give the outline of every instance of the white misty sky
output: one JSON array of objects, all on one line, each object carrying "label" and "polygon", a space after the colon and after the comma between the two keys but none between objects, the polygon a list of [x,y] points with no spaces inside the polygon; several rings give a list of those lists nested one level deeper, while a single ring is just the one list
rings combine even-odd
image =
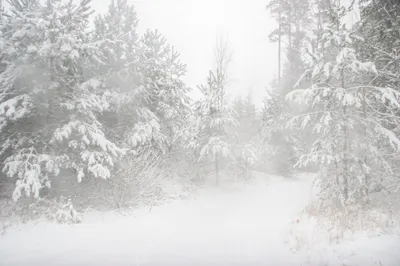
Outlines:
[{"label": "white misty sky", "polygon": [[[147,28],[159,30],[180,53],[182,62],[187,64],[188,72],[184,80],[190,87],[195,88],[200,84],[205,82],[208,72],[213,67],[213,48],[218,34],[228,35],[234,55],[231,70],[231,79],[228,94],[246,96],[250,88],[252,88],[253,98],[260,105],[266,87],[270,81],[276,74],[277,49],[275,44],[269,43],[268,35],[275,23],[269,18],[269,12],[264,8],[269,0],[129,0],[135,5],[139,20],[139,32],[141,33]],[[110,0],[92,0],[93,7],[99,12],[106,12]]]}]

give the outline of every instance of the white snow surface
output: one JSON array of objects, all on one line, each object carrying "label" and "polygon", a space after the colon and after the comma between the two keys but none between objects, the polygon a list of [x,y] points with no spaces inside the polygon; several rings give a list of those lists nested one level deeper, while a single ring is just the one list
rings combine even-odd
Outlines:
[{"label": "white snow surface", "polygon": [[[169,265],[173,266],[208,265],[245,265],[298,266],[302,265],[339,266],[373,265],[392,266],[400,265],[400,239],[394,236],[383,236],[372,238],[364,238],[334,246],[316,244],[310,248],[294,252],[290,250],[291,237],[287,233],[292,231],[300,210],[307,204],[312,196],[310,188],[312,179],[312,175],[303,175],[293,179],[287,179],[259,174],[255,181],[247,185],[227,186],[222,185],[218,188],[205,188],[191,198],[183,200],[176,200],[168,204],[138,210],[132,215],[109,213],[104,214],[92,213],[86,214],[83,224],[72,225],[48,223],[44,222],[21,226],[0,237],[0,265],[8,266],[43,265],[59,266],[118,265],[128,266],[143,265]],[[310,228],[305,228],[304,233],[311,233]]]}]

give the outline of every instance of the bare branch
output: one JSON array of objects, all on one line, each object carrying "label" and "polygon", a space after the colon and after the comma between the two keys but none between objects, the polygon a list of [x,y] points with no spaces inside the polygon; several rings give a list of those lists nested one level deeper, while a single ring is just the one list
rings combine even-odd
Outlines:
[{"label": "bare branch", "polygon": [[216,64],[217,72],[219,72],[221,76],[221,79],[223,83],[222,85],[225,86],[227,85],[229,76],[230,75],[229,70],[233,57],[233,52],[230,47],[229,43],[229,39],[227,35],[223,36],[224,35],[218,35],[216,40],[216,44],[214,50],[214,59]]}]

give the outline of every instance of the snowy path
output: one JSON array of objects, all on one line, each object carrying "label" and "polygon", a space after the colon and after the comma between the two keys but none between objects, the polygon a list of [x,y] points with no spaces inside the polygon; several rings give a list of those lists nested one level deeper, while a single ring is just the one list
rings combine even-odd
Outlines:
[{"label": "snowy path", "polygon": [[[150,213],[148,209],[137,212],[135,216],[127,217],[119,215],[95,216],[88,217],[83,224],[73,226],[50,224],[41,224],[10,233],[0,239],[0,265],[14,266],[37,265],[67,266],[94,265],[175,265],[269,265],[274,266],[307,265],[305,255],[291,253],[284,241],[286,225],[296,218],[296,212],[302,208],[309,199],[309,181],[285,180],[278,178],[268,178],[268,181],[237,190],[211,189],[203,192],[193,200],[178,201],[158,207],[153,207]],[[308,265],[329,265],[312,262]]]}]

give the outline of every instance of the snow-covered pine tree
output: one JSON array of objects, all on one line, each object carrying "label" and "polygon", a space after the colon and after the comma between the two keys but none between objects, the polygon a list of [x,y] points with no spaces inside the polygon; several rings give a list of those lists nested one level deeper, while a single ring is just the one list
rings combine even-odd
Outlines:
[{"label": "snow-covered pine tree", "polygon": [[60,167],[75,169],[79,182],[87,174],[108,179],[115,158],[124,152],[107,139],[102,130],[102,126],[97,119],[98,114],[110,107],[103,94],[103,84],[93,76],[101,62],[98,49],[90,43],[90,36],[87,32],[88,20],[91,13],[88,0],[82,0],[78,5],[71,2],[66,3],[56,0],[50,0],[43,4],[36,1],[10,0],[9,15],[2,15],[1,42],[4,47],[0,51],[2,65],[0,75],[0,112],[2,148],[1,156],[5,159],[4,171],[7,175],[19,179],[13,196],[16,201],[24,191],[27,196],[32,195],[38,198],[41,187],[45,185],[50,186],[50,177],[58,174]]},{"label": "snow-covered pine tree", "polygon": [[219,179],[220,163],[221,159],[228,158],[231,156],[231,139],[226,130],[226,126],[236,126],[237,124],[234,111],[223,101],[224,91],[222,76],[218,68],[216,73],[210,72],[208,79],[207,85],[198,86],[203,96],[202,100],[197,101],[194,107],[194,113],[193,124],[191,128],[191,140],[189,143],[197,152],[197,161],[210,160],[214,163],[215,167],[216,180],[216,184],[219,185]]},{"label": "snow-covered pine tree", "polygon": [[[135,88],[139,86],[139,78],[133,75],[129,71],[129,67],[133,64],[136,66],[138,58],[136,50],[138,45],[138,35],[136,31],[138,22],[133,6],[128,4],[126,0],[110,1],[108,12],[103,15],[97,16],[94,22],[95,28],[93,35],[94,43],[101,52],[101,60],[105,63],[99,67],[98,72],[99,76],[104,76],[108,87],[112,92],[117,93],[131,92]],[[113,109],[118,108],[118,103],[113,103]],[[132,84],[130,88],[126,83]],[[124,95],[125,99],[129,95]]]},{"label": "snow-covered pine tree", "polygon": [[356,50],[362,57],[375,62],[376,67],[380,74],[381,75],[376,76],[372,83],[381,86],[390,86],[394,88],[399,88],[400,84],[400,78],[399,63],[397,59],[400,49],[400,33],[399,29],[400,25],[400,18],[398,15],[400,11],[400,2],[396,1],[376,1],[372,2],[363,0],[361,4],[360,12],[361,20],[355,27],[357,31],[365,40],[364,44]]},{"label": "snow-covered pine tree", "polygon": [[206,85],[202,85],[197,88],[201,91],[202,98],[194,103],[189,121],[189,125],[180,130],[178,135],[182,142],[184,147],[192,154],[196,162],[212,162],[215,167],[216,183],[218,186],[221,159],[226,158],[231,156],[231,137],[227,131],[228,126],[237,126],[236,114],[232,108],[228,105],[225,99],[226,88],[228,81],[229,71],[229,67],[232,57],[227,40],[219,36],[215,49],[215,57],[216,69],[214,72],[210,70]]},{"label": "snow-covered pine tree", "polygon": [[[135,45],[138,39],[138,35],[136,31],[138,23],[137,16],[133,6],[129,4],[127,0],[119,0],[115,1],[110,1],[108,12],[103,15],[97,16],[95,20],[95,32],[99,41],[103,40],[107,44],[110,49],[108,59],[111,60],[117,61],[119,59],[125,59],[130,56],[134,56],[134,54],[126,54],[127,45]],[[117,48],[123,48],[120,50]],[[112,65],[113,61],[110,62]]]},{"label": "snow-covered pine tree", "polygon": [[108,134],[120,144],[136,154],[146,151],[165,152],[167,147],[171,147],[175,132],[185,121],[189,108],[188,88],[181,79],[186,71],[186,66],[179,61],[179,54],[167,43],[165,38],[157,31],[147,31],[139,39],[136,32],[137,22],[136,14],[132,6],[128,4],[126,0],[119,0],[110,4],[108,13],[96,19],[96,34],[97,44],[105,56],[107,64],[103,67],[112,107],[102,118],[107,127]]},{"label": "snow-covered pine tree", "polygon": [[286,105],[278,92],[268,92],[264,99],[261,115],[262,123],[260,127],[260,137],[261,147],[260,152],[268,165],[278,174],[285,176],[290,176],[292,173],[293,167],[299,146],[299,139],[294,136],[294,132],[290,132],[284,127],[289,118],[289,114],[285,109]]},{"label": "snow-covered pine tree", "polygon": [[251,90],[250,90],[248,94],[244,100],[243,103],[244,112],[244,116],[248,118],[250,120],[254,120],[256,117],[256,109]]},{"label": "snow-covered pine tree", "polygon": [[[278,78],[271,83],[271,93],[267,93],[264,101],[264,105],[261,116],[263,121],[260,130],[260,141],[262,145],[261,151],[265,160],[280,174],[286,175],[290,175],[292,171],[292,164],[298,153],[303,136],[294,131],[289,132],[285,129],[285,125],[294,110],[293,106],[284,101],[285,95],[292,90],[294,85],[305,69],[306,58],[305,53],[308,44],[307,39],[310,32],[311,14],[311,4],[309,0],[272,0],[267,6],[271,14],[278,24],[278,27],[271,31],[269,37],[272,42],[278,42],[279,51],[278,62]],[[283,56],[287,59],[282,63]]]},{"label": "snow-covered pine tree", "polygon": [[255,141],[257,140],[259,125],[259,118],[256,112],[256,108],[252,98],[251,90],[244,100],[240,97],[235,98],[237,99],[232,103],[233,114],[237,120],[237,125],[225,127],[226,131],[231,137],[230,141],[232,142],[231,149],[231,153],[233,160],[229,162],[225,168],[225,170],[232,178],[236,177],[240,179],[247,179],[251,178],[251,169],[258,161],[259,157],[255,145]]},{"label": "snow-covered pine tree", "polygon": [[148,103],[149,93],[144,86],[144,78],[140,71],[140,41],[136,30],[138,22],[133,6],[128,4],[126,0],[111,1],[107,14],[96,17],[95,26],[94,43],[101,52],[102,59],[105,63],[99,68],[99,73],[106,88],[106,94],[107,98],[110,103],[110,108],[102,114],[101,120],[105,126],[106,134],[120,146],[129,150],[131,154],[137,155],[146,150],[149,151],[156,146],[161,149],[164,138],[160,133],[159,119],[150,108]]},{"label": "snow-covered pine tree", "polygon": [[[1,150],[1,158],[5,165],[3,170],[10,177],[18,177],[17,188],[14,194],[14,200],[19,198],[23,188],[28,196],[33,194],[38,198],[41,185],[51,185],[48,181],[48,174],[57,174],[57,167],[53,167],[55,158],[50,156],[44,151],[39,150],[34,146],[44,147],[51,136],[51,132],[45,132],[44,123],[46,114],[40,106],[35,106],[35,103],[41,104],[41,87],[47,85],[47,77],[43,74],[37,73],[36,69],[40,69],[40,64],[34,65],[36,54],[38,49],[37,44],[44,44],[45,36],[39,31],[46,27],[45,21],[35,14],[44,13],[36,1],[30,3],[18,1],[11,1],[10,14],[2,13],[0,34],[1,42],[0,56],[1,60],[0,85],[0,110],[1,132],[0,136],[2,145]],[[42,140],[43,135],[47,136],[47,140]],[[42,85],[41,79],[45,81]]]},{"label": "snow-covered pine tree", "polygon": [[172,143],[175,138],[176,133],[185,125],[187,117],[190,113],[190,100],[188,95],[189,87],[183,82],[182,78],[186,72],[186,65],[182,64],[179,59],[179,55],[172,46],[168,45],[166,38],[161,35],[157,30],[153,31],[148,30],[141,39],[139,45],[139,63],[138,71],[142,76],[144,89],[147,93],[146,101],[149,109],[157,116],[160,126],[160,133],[164,138],[165,143],[170,150],[172,147]]},{"label": "snow-covered pine tree", "polygon": [[[311,8],[310,0],[272,0],[268,3],[267,8],[272,16],[278,24],[277,28],[270,32],[269,39],[273,42],[278,42],[278,72],[277,83],[276,85],[283,94],[285,94],[292,89],[292,87],[303,69],[302,49],[307,36],[307,32],[311,21],[311,16],[310,12]],[[286,50],[286,58],[285,63],[282,63],[283,56],[284,47]],[[280,78],[284,75],[284,79]]]},{"label": "snow-covered pine tree", "polygon": [[[355,27],[357,31],[365,40],[357,49],[357,55],[365,60],[373,61],[379,74],[374,76],[370,83],[371,85],[381,87],[389,87],[399,91],[400,85],[400,64],[399,60],[400,42],[400,16],[398,16],[400,9],[400,2],[396,1],[380,1],[360,1],[360,21]],[[400,129],[397,122],[399,114],[393,114],[393,119],[389,126],[398,137],[400,136]],[[400,165],[400,160],[399,156],[393,156],[390,164],[394,167],[393,171],[399,173],[398,168],[394,165]],[[390,107],[388,110],[384,104],[378,110],[382,113],[391,112]]]},{"label": "snow-covered pine tree", "polygon": [[54,26],[59,30],[54,38],[56,42],[46,46],[43,56],[59,55],[50,67],[61,70],[50,74],[51,77],[60,77],[58,82],[64,85],[59,88],[65,93],[59,103],[61,110],[66,121],[54,131],[51,142],[57,145],[57,150],[64,159],[61,167],[74,169],[77,173],[77,177],[79,182],[88,174],[97,178],[109,178],[115,159],[125,153],[105,136],[104,129],[98,118],[101,113],[109,109],[109,103],[105,93],[104,83],[96,70],[105,63],[100,59],[102,56],[96,46],[92,44],[91,36],[88,32],[89,17],[92,13],[90,6],[90,0],[82,0],[77,6],[72,2],[64,3],[55,0],[49,1],[45,10],[51,10],[52,19],[58,19],[60,24],[52,26],[48,31],[54,31]]},{"label": "snow-covered pine tree", "polygon": [[4,1],[0,0],[0,13],[1,13],[0,18],[0,22],[1,24],[1,20],[4,12],[3,2]]},{"label": "snow-covered pine tree", "polygon": [[243,100],[240,96],[236,98],[233,103],[233,108],[234,110],[237,114],[237,119],[240,123],[240,121],[244,116],[244,105]]},{"label": "snow-covered pine tree", "polygon": [[282,112],[282,104],[279,100],[278,96],[273,93],[267,91],[265,98],[264,96],[263,106],[261,112],[261,116],[262,122],[261,131],[264,153],[269,154],[275,156],[277,152],[277,147],[273,146],[274,143],[276,143],[276,134],[279,134]]},{"label": "snow-covered pine tree", "polygon": [[240,130],[239,135],[242,144],[252,142],[258,134],[258,131],[260,124],[259,116],[258,116],[251,89],[250,89],[249,93],[243,101],[243,109],[242,116],[240,122],[240,126],[237,128]]},{"label": "snow-covered pine tree", "polygon": [[[396,181],[393,177],[392,166],[390,162],[391,157],[400,150],[400,142],[389,126],[394,122],[399,123],[393,115],[400,108],[399,100],[400,94],[390,87],[371,86],[372,76],[377,75],[375,65],[371,62],[362,62],[357,59],[355,47],[362,40],[346,28],[343,18],[346,14],[346,9],[333,0],[329,2],[328,16],[331,22],[323,25],[324,32],[318,40],[319,46],[319,53],[315,55],[316,62],[312,70],[307,72],[307,76],[311,77],[312,85],[309,89],[293,91],[287,95],[286,99],[309,103],[310,111],[305,114],[293,117],[288,123],[289,127],[311,128],[315,137],[310,153],[302,155],[298,162],[298,166],[314,163],[318,164],[320,170],[321,200],[344,205],[348,204],[365,202],[372,191],[387,189]],[[378,109],[383,105],[387,107],[384,113]]]}]

